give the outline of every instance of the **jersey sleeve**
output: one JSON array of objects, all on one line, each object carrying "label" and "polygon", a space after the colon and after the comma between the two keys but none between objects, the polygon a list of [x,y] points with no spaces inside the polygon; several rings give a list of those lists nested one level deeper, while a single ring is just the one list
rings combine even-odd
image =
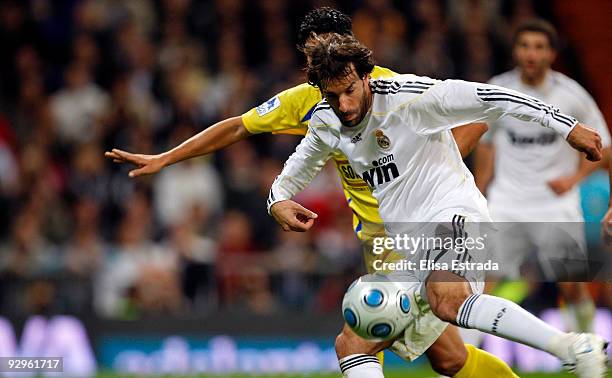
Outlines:
[{"label": "jersey sleeve", "polygon": [[317,128],[310,127],[307,134],[296,148],[294,152],[285,163],[282,171],[275,180],[271,188],[267,202],[268,213],[272,205],[281,201],[291,199],[298,193],[308,186],[325,164],[334,150],[318,133],[325,132],[325,128]]},{"label": "jersey sleeve", "polygon": [[417,132],[425,135],[435,133],[469,123],[484,122],[492,122],[506,115],[522,120],[539,123],[541,126],[550,128],[566,138],[577,123],[575,118],[561,113],[559,109],[544,103],[534,98],[512,90],[492,85],[456,80],[446,80],[436,84],[406,107],[407,123],[415,125]]},{"label": "jersey sleeve", "polygon": [[[493,143],[494,136],[496,135],[499,129],[500,125],[497,121],[489,121],[488,123],[487,121],[488,129],[488,130],[484,133],[480,139],[480,143]],[[487,83],[492,85],[503,86],[497,79],[498,78],[494,77]]]},{"label": "jersey sleeve", "polygon": [[302,84],[286,90],[276,95],[262,104],[250,110],[242,115],[242,120],[245,127],[251,134],[266,133],[282,133],[303,135],[306,133],[311,111],[321,99],[320,92],[315,88],[307,84]]}]

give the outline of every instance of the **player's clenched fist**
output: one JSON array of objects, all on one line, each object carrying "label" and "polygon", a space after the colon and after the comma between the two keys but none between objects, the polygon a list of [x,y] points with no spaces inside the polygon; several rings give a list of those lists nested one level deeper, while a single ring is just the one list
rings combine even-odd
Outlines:
[{"label": "player's clenched fist", "polygon": [[591,161],[599,161],[602,157],[602,143],[600,135],[594,130],[580,123],[578,123],[570,133],[567,138],[567,142],[574,148],[579,151],[586,153],[587,159]]},{"label": "player's clenched fist", "polygon": [[291,231],[304,232],[310,229],[314,225],[314,221],[318,216],[317,214],[305,208],[292,200],[285,200],[276,203],[270,208],[270,212],[276,221],[280,224],[284,231]]}]

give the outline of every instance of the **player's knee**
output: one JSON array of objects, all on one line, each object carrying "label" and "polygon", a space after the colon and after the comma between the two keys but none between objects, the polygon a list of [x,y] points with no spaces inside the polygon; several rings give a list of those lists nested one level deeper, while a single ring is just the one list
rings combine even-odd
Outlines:
[{"label": "player's knee", "polygon": [[351,346],[349,338],[343,330],[335,339],[335,349],[338,359],[343,358],[352,354],[351,351]]},{"label": "player's knee", "polygon": [[368,341],[360,337],[348,328],[345,327],[340,334],[336,337],[335,344],[335,348],[338,359],[346,357],[353,354],[365,354],[374,355],[380,351],[388,347],[391,344],[387,342],[374,342]]},{"label": "player's knee", "polygon": [[468,282],[464,280],[462,281],[455,280],[455,278],[443,275],[440,275],[428,280],[426,285],[428,301],[433,312],[437,317],[445,321],[455,323],[460,306],[472,293]]},{"label": "player's knee", "polygon": [[369,352],[365,341],[349,330],[344,329],[336,338],[335,343],[335,348],[338,359],[340,359],[353,354],[373,354]]}]

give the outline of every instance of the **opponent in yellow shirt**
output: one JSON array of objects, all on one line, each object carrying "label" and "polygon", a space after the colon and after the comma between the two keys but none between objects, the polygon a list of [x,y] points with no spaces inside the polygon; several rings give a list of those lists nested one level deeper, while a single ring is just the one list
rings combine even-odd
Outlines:
[{"label": "opponent in yellow shirt", "polygon": [[[130,171],[129,176],[133,178],[158,172],[165,167],[187,159],[212,153],[257,133],[267,132],[305,135],[312,109],[322,99],[321,92],[306,83],[287,90],[241,116],[226,119],[198,133],[171,150],[155,155],[136,154],[116,149],[106,152],[105,156],[115,162],[125,162],[134,164],[138,167]],[[438,373],[452,375],[458,378],[499,376],[497,377],[514,377],[509,367],[495,357],[470,346],[461,351],[463,345],[454,328],[449,327],[430,349],[427,354],[434,368]],[[361,239],[365,239],[363,227],[364,222],[382,228],[376,202],[365,183],[360,180],[345,160],[339,156],[334,158],[340,173],[349,204],[356,214],[354,225]],[[460,127],[453,130],[454,137],[463,156],[473,149],[480,137],[486,130],[486,124],[480,127]],[[344,22],[343,27],[350,32],[350,20],[346,17],[337,17],[338,12],[329,8],[320,8],[309,13],[319,13],[318,17],[311,17],[311,22],[315,27],[321,15],[328,20],[321,23],[322,27],[338,32],[336,22]],[[373,78],[383,78],[395,75],[393,71],[377,66],[372,74]],[[306,28],[305,35],[311,34]],[[367,267],[372,265],[366,260]],[[320,29],[313,31],[326,32]],[[372,250],[366,246],[364,250]]]}]

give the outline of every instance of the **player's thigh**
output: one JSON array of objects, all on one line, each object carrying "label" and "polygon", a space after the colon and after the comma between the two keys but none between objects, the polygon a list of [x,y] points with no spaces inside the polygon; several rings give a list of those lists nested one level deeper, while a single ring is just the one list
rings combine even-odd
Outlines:
[{"label": "player's thigh", "polygon": [[434,315],[426,300],[422,296],[422,284],[419,284],[413,293],[411,313],[414,318],[405,329],[403,333],[392,345],[389,349],[401,358],[407,361],[413,361],[426,352],[444,332],[449,325],[447,322],[444,322]]},{"label": "player's thigh", "polygon": [[467,351],[463,342],[459,334],[458,330],[455,326],[449,325],[436,341],[430,347],[426,352],[426,355],[435,371],[453,371],[458,370],[464,365],[467,358]]}]

